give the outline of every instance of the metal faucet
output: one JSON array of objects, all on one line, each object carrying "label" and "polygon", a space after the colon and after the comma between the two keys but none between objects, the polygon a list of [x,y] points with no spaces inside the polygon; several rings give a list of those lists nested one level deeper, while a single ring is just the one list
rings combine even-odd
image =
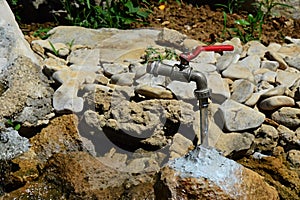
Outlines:
[{"label": "metal faucet", "polygon": [[[199,46],[191,52],[187,52],[181,53],[179,57],[180,59],[180,64],[170,65],[160,62],[162,61],[157,61],[149,62],[147,66],[147,72],[156,76],[160,75],[168,77],[173,80],[184,82],[189,82],[193,81],[196,82],[196,88],[194,92],[195,97],[199,100],[200,116],[200,126],[201,144],[208,146],[208,140],[207,133],[208,125],[207,113],[203,114],[204,108],[208,107],[208,100],[210,96],[210,89],[208,88],[206,76],[202,72],[195,70],[189,66],[189,62],[196,57],[203,51],[212,51],[216,52],[225,51],[231,51],[235,48],[231,45],[213,45],[211,46]],[[205,111],[207,112],[206,108]]]}]

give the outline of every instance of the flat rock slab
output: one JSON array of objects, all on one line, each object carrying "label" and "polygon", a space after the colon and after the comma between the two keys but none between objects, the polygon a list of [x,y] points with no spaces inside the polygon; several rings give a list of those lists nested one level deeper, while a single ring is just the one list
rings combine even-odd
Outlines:
[{"label": "flat rock slab", "polygon": [[265,116],[264,114],[249,107],[239,103],[233,100],[230,99],[226,101],[220,106],[220,109],[223,115],[225,122],[225,128],[230,131],[240,131],[258,127],[259,126],[264,122]]}]

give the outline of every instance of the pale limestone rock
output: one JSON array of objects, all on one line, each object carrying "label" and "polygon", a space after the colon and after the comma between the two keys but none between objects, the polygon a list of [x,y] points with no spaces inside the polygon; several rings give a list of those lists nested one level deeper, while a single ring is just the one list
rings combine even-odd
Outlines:
[{"label": "pale limestone rock", "polygon": [[253,72],[260,68],[260,57],[257,55],[252,55],[254,56],[249,56],[238,62],[239,65],[247,68],[252,72]]},{"label": "pale limestone rock", "polygon": [[294,99],[291,98],[286,96],[273,96],[265,99],[259,104],[259,108],[263,110],[273,110],[277,109],[281,107],[291,107],[295,105]]},{"label": "pale limestone rock", "polygon": [[278,70],[279,64],[277,61],[273,61],[265,60],[261,62],[261,68],[266,68],[272,71],[276,72],[277,68]]},{"label": "pale limestone rock", "polygon": [[258,55],[259,57],[263,58],[266,51],[267,51],[267,47],[264,46],[264,45],[257,41],[251,41],[247,43],[246,46],[249,45],[249,47],[247,53],[250,56],[254,55]]},{"label": "pale limestone rock", "polygon": [[217,73],[209,73],[207,77],[208,85],[208,86],[211,90],[211,98],[213,102],[222,103],[227,99],[230,98],[230,94],[229,85],[224,79],[222,79],[221,75]]},{"label": "pale limestone rock", "polygon": [[299,78],[300,80],[300,73],[296,73],[290,72],[279,70],[277,73],[277,75],[276,82],[280,84],[281,85],[288,87],[291,87]]},{"label": "pale limestone rock", "polygon": [[155,87],[147,85],[140,85],[135,88],[135,92],[138,94],[142,95],[149,98],[167,99],[172,99],[173,97],[172,92],[170,90],[166,90],[166,89],[160,86],[155,86]]},{"label": "pale limestone rock", "polygon": [[[231,96],[231,100],[232,99],[240,103],[243,103],[249,99],[252,95],[255,89],[255,85],[251,82],[247,80],[242,80],[240,81],[238,80],[233,83],[233,91]],[[236,85],[235,84],[237,81],[238,83]]]},{"label": "pale limestone rock", "polygon": [[277,111],[276,112],[272,114],[272,119],[278,123],[290,128],[296,128],[300,126],[300,110],[299,108],[283,107]]},{"label": "pale limestone rock", "polygon": [[227,78],[234,79],[246,79],[252,82],[254,81],[254,76],[251,71],[247,68],[243,67],[238,64],[231,64],[227,69],[222,72],[222,75]]},{"label": "pale limestone rock", "polygon": [[259,126],[264,122],[265,116],[264,114],[244,105],[229,99],[229,100],[225,101],[221,106],[220,109],[223,115],[225,123],[225,128],[230,131],[241,131],[249,129],[258,127]]}]

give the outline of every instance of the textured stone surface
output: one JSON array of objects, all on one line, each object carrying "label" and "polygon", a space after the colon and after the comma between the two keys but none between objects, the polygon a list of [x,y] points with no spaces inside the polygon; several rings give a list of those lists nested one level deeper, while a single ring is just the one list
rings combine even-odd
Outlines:
[{"label": "textured stone surface", "polygon": [[155,186],[155,193],[157,198],[162,199],[190,199],[191,197],[195,199],[279,199],[279,196],[276,190],[265,182],[261,176],[254,172],[233,161],[221,156],[217,151],[211,149],[197,148],[186,156],[172,161],[162,169],[158,182]]},{"label": "textured stone surface", "polygon": [[8,87],[5,93],[0,96],[0,103],[2,107],[0,111],[0,119],[4,117],[8,117],[17,121],[28,127],[33,126],[37,126],[43,124],[47,124],[49,120],[53,115],[52,100],[53,90],[50,86],[50,83],[46,76],[42,74],[40,67],[33,63],[29,58],[23,57],[18,57],[13,64],[8,67],[0,76],[0,82],[6,82]]},{"label": "textured stone surface", "polygon": [[272,114],[272,119],[278,123],[286,126],[290,128],[296,128],[300,126],[300,109],[297,108],[283,107],[282,108]]},{"label": "textured stone surface", "polygon": [[227,100],[222,104],[220,108],[225,120],[225,126],[227,130],[232,131],[238,131],[245,130],[258,127],[259,126],[264,122],[265,116],[264,114],[259,112],[244,105],[236,102],[232,100]]}]

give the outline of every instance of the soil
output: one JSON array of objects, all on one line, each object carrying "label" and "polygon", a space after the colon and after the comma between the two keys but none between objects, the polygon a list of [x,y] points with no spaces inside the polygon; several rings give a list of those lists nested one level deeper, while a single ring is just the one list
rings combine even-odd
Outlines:
[{"label": "soil", "polygon": [[[151,27],[162,28],[164,27],[176,30],[194,39],[207,43],[223,42],[234,37],[234,34],[229,34],[228,31],[224,31],[224,17],[223,10],[219,8],[214,8],[214,6],[204,5],[195,5],[182,3],[178,3],[173,0],[169,0],[164,9],[160,9],[158,4],[154,2],[152,9],[153,11],[150,15],[148,20],[145,25],[136,25],[136,27]],[[280,44],[284,42],[284,37],[289,36],[293,38],[300,38],[300,20],[295,20],[282,17],[273,17],[267,19],[262,28],[263,29],[262,33],[261,42],[266,45],[272,42],[278,43]],[[246,19],[249,12],[241,10],[239,13],[227,14],[227,29],[237,27],[233,20]]]},{"label": "soil", "polygon": [[[241,9],[238,13],[227,14],[226,32],[224,28],[224,15],[223,10],[207,3],[202,5],[194,5],[187,3],[181,2],[174,0],[169,0],[164,4],[158,4],[158,1],[152,0],[150,4],[149,9],[152,11],[147,20],[143,24],[139,23],[132,24],[132,28],[144,28],[148,27],[155,28],[161,28],[165,27],[171,29],[173,29],[185,34],[191,38],[209,44],[220,42],[231,39],[236,35],[233,31],[228,31],[232,28],[236,27],[235,20],[242,19],[246,19],[249,12]],[[290,19],[282,16],[280,17],[268,17],[262,27],[262,31],[261,42],[266,45],[273,43],[271,42],[282,44],[285,36],[289,36],[293,38],[300,38],[300,19]],[[62,24],[51,22],[39,24],[38,23],[26,24],[21,24],[20,26],[25,35],[30,36],[31,40],[37,38],[32,34],[40,28],[54,27]]]}]

